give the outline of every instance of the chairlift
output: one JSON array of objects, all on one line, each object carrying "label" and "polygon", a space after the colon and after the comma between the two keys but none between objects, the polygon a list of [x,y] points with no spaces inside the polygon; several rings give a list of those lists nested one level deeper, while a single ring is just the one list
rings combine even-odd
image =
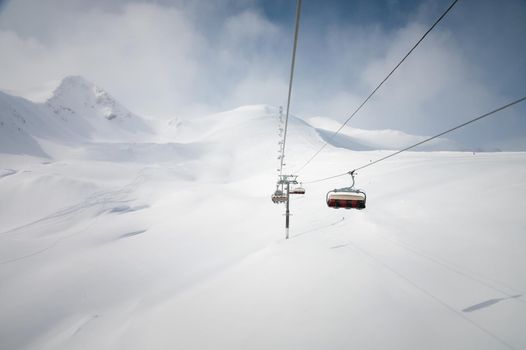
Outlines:
[{"label": "chairlift", "polygon": [[337,208],[354,209],[365,209],[366,205],[366,193],[362,190],[354,188],[355,181],[354,180],[354,171],[350,173],[352,180],[352,185],[348,187],[337,189],[332,190],[327,193],[326,198],[327,205],[332,208],[339,209]]},{"label": "chairlift", "polygon": [[276,191],[272,194],[271,198],[272,202],[277,203],[282,203],[287,201],[287,196],[282,190],[276,189]]},{"label": "chairlift", "polygon": [[290,194],[295,194],[304,195],[306,191],[305,192],[305,188],[303,188],[300,184],[300,186],[293,188],[290,192]]}]

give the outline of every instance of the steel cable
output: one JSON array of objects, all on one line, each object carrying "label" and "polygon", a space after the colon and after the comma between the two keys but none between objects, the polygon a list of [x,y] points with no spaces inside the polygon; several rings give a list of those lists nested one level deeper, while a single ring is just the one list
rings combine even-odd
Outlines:
[{"label": "steel cable", "polygon": [[433,24],[422,36],[413,46],[407,53],[395,66],[390,72],[376,87],[358,107],[354,111],[340,127],[330,136],[328,140],[324,142],[320,149],[313,154],[295,173],[297,174],[303,170],[326,146],[343,128],[362,108],[372,97],[380,88],[393,74],[399,67],[425,38],[438,24],[454,6],[459,0],[454,0],[446,10],[442,14]]},{"label": "steel cable", "polygon": [[477,121],[495,114],[496,113],[515,105],[526,100],[526,96],[523,97],[502,106],[498,108],[463,123],[431,137],[388,155],[366,164],[365,164],[350,171],[336,175],[310,181],[303,181],[303,183],[308,184],[325,181],[334,178],[340,177],[351,173],[360,170],[364,169],[378,163],[395,156],[401,153],[416,147],[439,137],[458,129]]}]

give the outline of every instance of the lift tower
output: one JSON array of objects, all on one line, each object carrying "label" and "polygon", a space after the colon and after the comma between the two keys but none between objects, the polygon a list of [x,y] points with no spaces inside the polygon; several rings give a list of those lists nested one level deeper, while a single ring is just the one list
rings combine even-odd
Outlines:
[{"label": "lift tower", "polygon": [[282,185],[282,186],[286,187],[286,211],[285,215],[286,219],[285,223],[286,233],[285,239],[289,239],[289,231],[290,215],[291,217],[289,204],[290,202],[290,186],[291,184],[295,185],[298,184],[297,179],[297,175],[280,175],[278,182],[278,184]]}]

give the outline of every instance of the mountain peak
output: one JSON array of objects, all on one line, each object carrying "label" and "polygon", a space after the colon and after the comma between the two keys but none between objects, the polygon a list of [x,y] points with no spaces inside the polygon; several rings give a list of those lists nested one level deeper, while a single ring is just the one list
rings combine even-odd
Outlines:
[{"label": "mountain peak", "polygon": [[[55,90],[52,97],[46,101],[46,105],[54,115],[70,124],[79,124],[78,130],[82,129],[91,136],[100,136],[105,135],[106,139],[113,138],[116,136],[111,126],[106,124],[109,120],[114,125],[118,125],[119,132],[123,131],[129,133],[135,134],[139,132],[150,132],[149,128],[142,119],[132,113],[119,103],[107,92],[81,76],[68,76],[63,78],[60,84]],[[99,130],[97,133],[93,130]]]},{"label": "mountain peak", "polygon": [[63,78],[59,87],[64,86],[71,86],[69,87],[76,86],[93,87],[94,85],[93,83],[89,81],[85,78],[79,75],[70,75],[72,76],[67,76]]},{"label": "mountain peak", "polygon": [[47,102],[48,105],[61,108],[66,108],[79,110],[78,106],[84,109],[101,109],[106,119],[114,119],[117,115],[116,110],[126,116],[131,113],[118,104],[116,100],[107,92],[81,76],[67,76],[62,80],[60,84],[55,90],[52,97]]},{"label": "mountain peak", "polygon": [[59,99],[64,98],[70,99],[72,97],[76,97],[76,99],[80,97],[88,98],[87,97],[96,95],[97,91],[102,91],[102,89],[98,88],[91,82],[81,76],[68,76],[63,78],[59,86],[54,90],[53,95],[49,100],[55,100]]}]

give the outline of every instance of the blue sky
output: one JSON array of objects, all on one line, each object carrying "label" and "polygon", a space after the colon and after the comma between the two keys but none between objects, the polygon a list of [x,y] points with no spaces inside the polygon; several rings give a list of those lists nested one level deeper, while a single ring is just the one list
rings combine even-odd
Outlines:
[{"label": "blue sky", "polygon": [[[414,9],[418,7],[420,1],[409,0],[405,1],[373,1],[361,0],[353,1],[331,0],[322,1],[312,0],[303,0],[304,7],[301,15],[310,22],[317,22],[317,25],[323,26],[332,23],[339,23],[343,22],[359,24],[367,24],[372,20],[383,23],[387,27],[393,27],[403,25],[404,22]],[[296,5],[295,1],[273,0],[260,1],[256,4],[262,8],[266,16],[280,22],[289,23],[295,18],[290,15],[294,13]]]},{"label": "blue sky", "polygon": [[[152,1],[132,0],[94,1],[74,0],[3,0],[0,9],[0,82],[1,89],[29,97],[44,89],[49,89],[65,75],[80,74],[106,89],[136,113],[166,118],[176,116],[182,117],[220,111],[248,104],[284,105],[286,94],[295,5],[294,0],[164,0]],[[452,126],[526,94],[526,0],[460,0],[458,4],[353,121],[351,126],[369,129],[396,129],[412,133],[429,135]],[[343,121],[451,2],[440,0],[402,1],[368,1],[304,0],[294,89],[291,110],[302,117],[324,116]],[[526,150],[526,107],[520,106],[450,136],[472,147],[482,146]]]}]

